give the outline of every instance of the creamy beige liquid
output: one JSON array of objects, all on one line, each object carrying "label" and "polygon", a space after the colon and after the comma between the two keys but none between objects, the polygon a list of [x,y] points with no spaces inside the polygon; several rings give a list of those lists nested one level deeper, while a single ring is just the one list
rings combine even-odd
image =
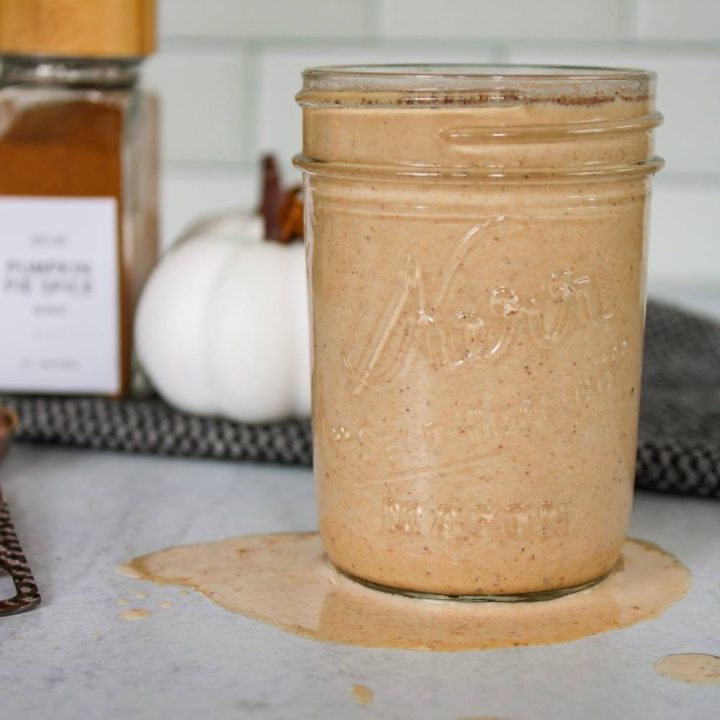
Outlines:
[{"label": "creamy beige liquid", "polygon": [[[633,490],[645,294],[646,176],[585,177],[552,175],[606,166],[626,167],[652,154],[648,131],[605,131],[651,112],[651,101],[614,98],[582,105],[545,101],[502,107],[450,108],[305,108],[304,156],[332,164],[312,167],[306,194],[313,323],[313,415],[316,480],[321,536],[333,563],[346,572],[379,584],[439,594],[523,594],[577,586],[606,574],[617,562],[625,537]],[[367,164],[464,166],[455,176],[399,178],[388,169],[367,170]],[[585,136],[557,137],[557,129],[583,121],[600,130]],[[517,173],[508,179],[472,177],[473,171],[493,166]],[[518,137],[493,140],[492,133],[510,126]]]},{"label": "creamy beige liquid", "polygon": [[355,684],[351,686],[350,691],[353,698],[357,703],[363,706],[368,706],[372,704],[374,700],[374,693],[372,689],[365,685],[361,684]]},{"label": "creamy beige liquid", "polygon": [[137,621],[141,620],[146,619],[152,615],[152,611],[145,609],[140,609],[136,608],[134,609],[127,610],[118,614],[118,618],[122,620],[131,621]]},{"label": "creamy beige liquid", "polygon": [[589,589],[559,599],[527,603],[475,603],[423,600],[372,590],[343,576],[328,562],[319,536],[315,533],[243,536],[213,543],[171,548],[132,560],[122,571],[134,577],[159,583],[193,587],[224,608],[313,639],[353,645],[441,651],[472,650],[566,642],[657,617],[686,594],[692,581],[687,570],[676,558],[653,545],[637,541],[626,541],[620,563],[607,579]]},{"label": "creamy beige liquid", "polygon": [[654,666],[658,673],[669,678],[691,684],[720,685],[720,657],[713,655],[701,653],[684,653],[669,655],[657,661]]}]

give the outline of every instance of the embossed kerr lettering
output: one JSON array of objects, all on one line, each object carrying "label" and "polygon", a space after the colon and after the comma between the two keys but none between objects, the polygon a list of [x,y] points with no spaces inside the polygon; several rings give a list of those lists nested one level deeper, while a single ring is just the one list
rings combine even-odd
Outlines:
[{"label": "embossed kerr lettering", "polygon": [[343,352],[342,360],[350,375],[350,391],[357,395],[370,386],[388,382],[400,374],[414,347],[427,362],[446,367],[497,361],[511,346],[520,324],[524,324],[529,338],[538,347],[550,349],[562,343],[579,321],[599,323],[609,320],[613,315],[603,313],[597,291],[590,277],[567,268],[552,273],[540,294],[521,297],[511,286],[499,285],[492,290],[485,306],[478,308],[452,308],[452,291],[465,269],[465,262],[489,226],[505,220],[500,217],[474,227],[465,235],[443,274],[439,289],[432,299],[427,297],[425,275],[419,263],[411,256],[407,257],[406,264],[399,274],[397,288],[376,325],[376,330],[355,359]]}]

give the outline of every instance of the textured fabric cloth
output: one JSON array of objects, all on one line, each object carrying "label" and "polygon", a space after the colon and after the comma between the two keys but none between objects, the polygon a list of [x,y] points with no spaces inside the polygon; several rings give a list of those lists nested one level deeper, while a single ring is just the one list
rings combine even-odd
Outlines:
[{"label": "textured fabric cloth", "polygon": [[655,302],[651,302],[648,307],[646,327],[637,472],[636,477],[637,487],[662,492],[672,492],[720,498],[720,323]]},{"label": "textured fabric cloth", "polygon": [[[637,486],[644,489],[720,498],[720,325],[708,319],[651,301],[648,308],[637,476]],[[102,449],[192,457],[257,461],[310,465],[312,460],[311,429],[307,419],[264,424],[244,424],[222,419],[191,416],[174,410],[159,399],[116,401],[101,399],[45,397],[1,397],[0,402],[16,410],[20,418],[17,440]]]},{"label": "textured fabric cloth", "polygon": [[245,424],[217,418],[199,417],[176,411],[159,399],[116,401],[98,398],[22,397],[0,397],[0,402],[15,411],[21,419],[15,440],[100,449],[199,458],[228,459],[311,465],[312,451],[310,424],[308,420],[294,420],[263,424]]}]

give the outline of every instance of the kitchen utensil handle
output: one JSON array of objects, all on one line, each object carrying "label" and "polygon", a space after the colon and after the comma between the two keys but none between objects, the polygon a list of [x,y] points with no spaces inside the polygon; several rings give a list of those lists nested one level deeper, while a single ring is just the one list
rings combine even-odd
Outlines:
[{"label": "kitchen utensil handle", "polygon": [[0,571],[5,571],[12,577],[17,592],[14,597],[0,601],[0,616],[19,613],[32,609],[41,602],[41,597],[32,573],[18,540],[10,515],[8,507],[0,494]]}]

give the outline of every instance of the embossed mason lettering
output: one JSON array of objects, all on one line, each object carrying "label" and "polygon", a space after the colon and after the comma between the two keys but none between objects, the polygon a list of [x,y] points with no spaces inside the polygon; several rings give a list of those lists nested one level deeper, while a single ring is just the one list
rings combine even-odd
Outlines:
[{"label": "embossed mason lettering", "polygon": [[566,535],[570,528],[570,501],[566,497],[559,500],[543,500],[538,504],[518,502],[495,507],[489,502],[479,502],[466,509],[456,503],[442,502],[434,506],[421,504],[415,500],[399,501],[389,496],[383,499],[383,530],[395,533],[419,535],[448,540],[471,540],[498,536],[512,539],[552,537]]},{"label": "embossed mason lettering", "polygon": [[451,536],[455,526],[457,518],[462,509],[455,508],[448,504],[441,504],[436,510],[431,532],[434,536],[447,538]]},{"label": "embossed mason lettering", "polygon": [[494,518],[492,507],[489,503],[477,503],[472,507],[471,512],[472,519],[471,524],[471,534],[475,537],[479,538],[484,537],[490,532]]},{"label": "embossed mason lettering", "polygon": [[507,536],[520,537],[527,534],[530,521],[530,514],[527,507],[522,503],[515,503],[505,507],[504,522],[504,531]]},{"label": "embossed mason lettering", "polygon": [[569,505],[569,500],[563,499],[558,503],[554,503],[550,501],[541,501],[538,516],[539,533],[544,536],[551,535],[566,535],[569,529],[569,519],[568,515]]},{"label": "embossed mason lettering", "polygon": [[383,502],[383,527],[396,532],[409,533],[416,533],[418,530],[418,524],[419,510],[417,502],[413,500],[405,501],[399,501],[387,496]]}]

